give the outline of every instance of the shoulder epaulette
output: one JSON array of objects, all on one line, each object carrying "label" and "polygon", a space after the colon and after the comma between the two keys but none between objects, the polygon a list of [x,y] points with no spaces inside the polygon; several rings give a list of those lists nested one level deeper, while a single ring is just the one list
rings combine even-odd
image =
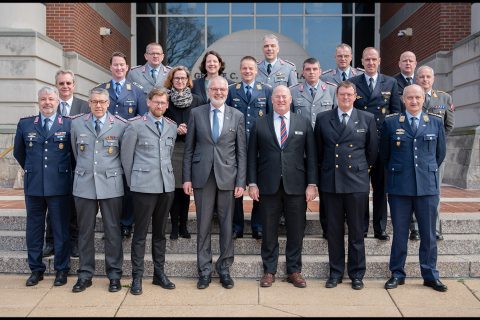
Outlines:
[{"label": "shoulder epaulette", "polygon": [[132,82],[132,84],[136,86],[140,89],[144,89],[142,88],[144,87],[136,82]]},{"label": "shoulder epaulette", "polygon": [[384,117],[387,118],[399,115],[399,113],[392,113],[394,114],[389,114]]},{"label": "shoulder epaulette", "polygon": [[355,69],[360,71],[364,72],[366,71],[362,68],[356,67]]},{"label": "shoulder epaulette", "polygon": [[171,68],[172,70],[172,67],[167,65],[168,66],[164,66],[165,68],[170,70]]},{"label": "shoulder epaulette", "polygon": [[449,94],[447,92],[440,90],[436,90],[436,92],[439,92]]},{"label": "shoulder epaulette", "polygon": [[163,116],[163,117],[167,122],[172,124],[177,125],[177,123],[173,120],[167,117]]},{"label": "shoulder epaulette", "polygon": [[296,68],[295,64],[292,62],[288,60],[283,59],[283,61],[284,61],[289,64]]},{"label": "shoulder epaulette", "polygon": [[334,83],[329,81],[324,81],[325,83],[333,86],[337,87],[337,84]]},{"label": "shoulder epaulette", "polygon": [[96,88],[102,86],[102,85],[106,85],[111,81],[107,81],[107,82],[100,83],[96,85]]},{"label": "shoulder epaulette", "polygon": [[304,83],[298,83],[293,85],[289,87],[288,88],[290,89],[303,84]]},{"label": "shoulder epaulette", "polygon": [[128,119],[128,121],[134,121],[142,118],[142,116],[140,115],[138,115],[134,117]]},{"label": "shoulder epaulette", "polygon": [[427,112],[429,113],[426,114],[438,117],[442,119],[443,119],[443,116],[439,114]]},{"label": "shoulder epaulette", "polygon": [[30,115],[22,117],[21,116],[20,120],[30,118],[38,116],[36,115]]},{"label": "shoulder epaulette", "polygon": [[81,113],[79,114],[73,115],[71,115],[61,116],[67,118],[74,120],[72,119],[75,119],[84,115],[86,113]]},{"label": "shoulder epaulette", "polygon": [[122,117],[118,115],[115,115],[114,117],[125,123],[128,123],[128,121]]},{"label": "shoulder epaulette", "polygon": [[329,69],[327,70],[323,72],[322,71],[322,75],[324,75],[330,73],[334,71],[334,69]]},{"label": "shoulder epaulette", "polygon": [[[237,84],[238,83],[234,82],[230,84],[227,86],[230,87]],[[240,84],[241,84],[241,82],[237,82]]]},{"label": "shoulder epaulette", "polygon": [[259,65],[265,61],[263,60],[259,61],[258,60],[257,65]]},{"label": "shoulder epaulette", "polygon": [[138,66],[131,67],[130,70],[133,70],[143,66],[144,65],[136,65]]},{"label": "shoulder epaulette", "polygon": [[273,88],[272,85],[268,84],[269,83],[259,82],[260,83],[262,84],[260,85],[266,86],[272,88]]}]

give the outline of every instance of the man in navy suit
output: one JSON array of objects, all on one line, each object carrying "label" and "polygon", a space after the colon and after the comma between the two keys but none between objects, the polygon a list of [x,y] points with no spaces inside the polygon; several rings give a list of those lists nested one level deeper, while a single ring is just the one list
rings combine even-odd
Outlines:
[{"label": "man in navy suit", "polygon": [[27,215],[26,237],[28,256],[28,263],[32,273],[26,282],[26,286],[35,286],[42,280],[46,267],[42,260],[42,248],[44,240],[45,224],[45,217],[48,209],[50,217],[54,241],[54,267],[56,274],[54,282],[54,286],[61,286],[67,283],[67,277],[70,266],[69,230],[70,212],[70,201],[72,189],[72,167],[73,156],[71,151],[70,138],[71,120],[57,113],[57,108],[59,101],[57,88],[51,87],[42,87],[38,92],[39,114],[20,119],[16,130],[13,155],[24,171],[24,190]]},{"label": "man in navy suit", "polygon": [[[378,50],[372,47],[368,47],[364,49],[362,57],[362,63],[365,69],[365,73],[350,79],[356,86],[357,90],[357,97],[353,107],[358,109],[370,112],[374,115],[378,134],[386,115],[393,113],[401,112],[400,101],[398,93],[397,82],[394,78],[384,75],[378,72],[381,60]],[[379,156],[378,155],[375,163],[370,172],[373,195],[373,219],[374,237],[380,240],[388,240],[390,236],[386,233],[387,215],[387,202],[384,188],[385,184],[385,172]],[[364,236],[367,236],[369,221],[369,209],[367,205],[364,220]]]},{"label": "man in navy suit", "polygon": [[[400,71],[401,72],[393,77],[397,80],[398,93],[401,98],[405,87],[412,84],[416,83],[415,75],[415,71],[417,63],[415,54],[410,51],[404,51],[400,56],[398,64]],[[401,110],[403,113],[405,110],[405,106],[400,98]]]},{"label": "man in navy suit", "polygon": [[439,280],[439,273],[436,268],[437,256],[437,247],[435,233],[435,226],[440,185],[439,176],[439,168],[446,155],[445,130],[441,116],[421,111],[425,97],[423,89],[417,84],[405,87],[403,98],[406,108],[406,113],[393,114],[385,119],[381,132],[380,153],[387,172],[387,190],[393,228],[393,237],[389,268],[391,272],[391,277],[385,284],[385,289],[392,289],[404,284],[406,275],[404,268],[408,249],[408,241],[409,225],[414,211],[418,224],[420,237],[419,262],[424,286],[432,287],[436,291],[445,292],[448,288]]}]

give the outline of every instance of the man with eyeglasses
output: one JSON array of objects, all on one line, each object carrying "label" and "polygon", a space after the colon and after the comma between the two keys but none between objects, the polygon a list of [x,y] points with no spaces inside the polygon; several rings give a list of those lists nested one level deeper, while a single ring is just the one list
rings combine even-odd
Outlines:
[{"label": "man with eyeglasses", "polygon": [[71,143],[76,162],[73,189],[73,194],[78,214],[77,219],[79,230],[79,257],[78,280],[71,291],[76,292],[81,292],[92,285],[92,278],[95,272],[95,229],[96,217],[99,207],[101,212],[104,230],[105,260],[105,271],[110,281],[109,292],[116,292],[121,290],[120,280],[122,275],[123,253],[120,220],[122,212],[124,191],[123,180],[123,171],[120,159],[120,153],[122,138],[127,126],[126,120],[107,111],[109,103],[109,92],[101,88],[94,88],[90,93],[89,103],[91,110],[89,114],[79,116],[72,121],[71,136]]},{"label": "man with eyeglasses", "polygon": [[146,46],[146,50],[144,56],[147,62],[146,64],[132,67],[127,76],[127,80],[133,82],[137,83],[143,86],[143,90],[146,97],[153,87],[164,87],[164,82],[168,75],[172,67],[163,65],[162,62],[164,58],[164,54],[162,46],[158,43],[152,42]]},{"label": "man with eyeglasses", "polygon": [[[55,76],[55,85],[59,92],[59,98],[60,102],[58,106],[57,112],[64,116],[73,116],[78,114],[91,112],[87,102],[81,99],[74,97],[73,95],[75,88],[75,76],[72,70],[58,70]],[[70,253],[70,257],[78,257],[78,226],[76,220],[76,211],[74,205],[73,198],[72,196],[71,203],[70,237],[71,248]],[[43,257],[47,257],[54,254],[54,249],[53,236],[51,227],[50,216],[47,211],[46,226],[45,245],[43,249]]]},{"label": "man with eyeglasses", "polygon": [[337,66],[337,68],[333,69],[329,69],[323,72],[321,76],[321,80],[325,82],[330,82],[336,84],[338,84],[355,76],[363,74],[364,70],[360,68],[351,67],[352,55],[352,50],[351,46],[345,43],[342,43],[336,46],[335,54],[334,58]]},{"label": "man with eyeglasses", "polygon": [[214,209],[216,205],[220,229],[220,254],[215,265],[221,283],[224,288],[229,289],[235,286],[229,270],[234,260],[234,247],[232,233],[234,199],[242,196],[246,185],[247,152],[244,116],[241,112],[227,105],[228,84],[225,78],[218,76],[209,80],[208,89],[210,103],[192,109],[190,114],[185,144],[183,164],[183,187],[185,194],[192,195],[194,190],[197,221],[197,269],[199,277],[197,284],[197,289],[206,289],[211,281],[212,266],[211,227]]}]

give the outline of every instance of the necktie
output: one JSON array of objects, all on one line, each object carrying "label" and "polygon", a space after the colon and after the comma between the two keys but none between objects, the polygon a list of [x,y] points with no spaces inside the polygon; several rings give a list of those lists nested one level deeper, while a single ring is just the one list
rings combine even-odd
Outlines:
[{"label": "necktie", "polygon": [[96,120],[95,121],[95,129],[97,136],[98,136],[101,130],[100,125],[100,120],[98,119]]},{"label": "necktie", "polygon": [[116,85],[115,90],[117,98],[118,98],[121,92],[121,84],[118,82],[116,82],[115,85]]},{"label": "necktie", "polygon": [[285,142],[287,138],[287,134],[286,125],[284,119],[285,118],[284,116],[280,116],[281,122],[280,128],[281,140],[281,147],[283,150],[285,143]]},{"label": "necktie", "polygon": [[269,75],[271,72],[272,65],[269,63],[267,66],[267,74]]},{"label": "necktie", "polygon": [[156,121],[155,124],[156,122],[157,129],[159,133],[160,137],[161,136],[163,129],[163,123],[160,121]]},{"label": "necktie", "polygon": [[248,101],[250,102],[251,98],[251,90],[250,92],[251,87],[248,85],[244,88],[246,88],[246,96]]},{"label": "necktie", "polygon": [[44,124],[43,129],[46,135],[47,133],[48,135],[49,129],[49,125],[48,125],[50,121],[50,119],[49,118],[45,118],[44,120]]},{"label": "necktie", "polygon": [[374,88],[373,85],[373,80],[374,82],[373,78],[370,78],[369,80],[370,84],[369,82],[369,87],[370,93],[372,93]]},{"label": "necktie", "polygon": [[156,69],[152,69],[151,72],[152,78],[154,81],[155,83],[157,79],[156,76]]},{"label": "necktie", "polygon": [[416,132],[417,128],[417,119],[416,117],[412,117],[411,120],[411,125],[414,132]]},{"label": "necktie", "polygon": [[348,114],[347,113],[343,113],[342,116],[342,126],[344,129],[347,125],[347,118]]},{"label": "necktie", "polygon": [[310,88],[310,91],[312,98],[315,98],[315,89],[314,88]]},{"label": "necktie", "polygon": [[407,83],[409,85],[413,84],[412,83],[412,78],[410,77],[406,77]]},{"label": "necktie", "polygon": [[61,105],[61,114],[62,116],[66,116],[68,114],[67,109],[68,104],[67,102],[63,102],[62,100]]},{"label": "necktie", "polygon": [[346,73],[344,72],[342,72],[342,81],[344,81],[348,78],[346,78]]},{"label": "necktie", "polygon": [[425,96],[425,105],[428,109],[429,106],[430,100],[430,95],[427,93]]},{"label": "necktie", "polygon": [[212,137],[214,142],[217,142],[219,135],[219,129],[218,114],[219,110],[218,109],[214,109],[213,111],[213,115],[212,132]]}]

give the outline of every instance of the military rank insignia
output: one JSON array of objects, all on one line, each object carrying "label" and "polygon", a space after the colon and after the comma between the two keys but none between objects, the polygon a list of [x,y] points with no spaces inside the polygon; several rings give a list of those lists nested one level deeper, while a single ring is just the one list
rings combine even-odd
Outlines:
[{"label": "military rank insignia", "polygon": [[382,108],[381,110],[382,114],[385,114],[386,112],[386,108]]},{"label": "military rank insignia", "polygon": [[128,111],[129,113],[133,113],[133,107],[129,107]]},{"label": "military rank insignia", "polygon": [[429,118],[428,115],[424,114],[423,117],[424,122],[427,123],[429,122]]},{"label": "military rank insignia", "polygon": [[261,90],[262,88],[261,84],[259,83],[257,83],[256,86],[257,90]]},{"label": "military rank insignia", "polygon": [[131,85],[132,84],[128,83],[126,85],[127,90],[131,91],[132,89]]},{"label": "military rank insignia", "polygon": [[396,146],[399,147],[400,147],[401,144],[400,137],[397,137]]},{"label": "military rank insignia", "polygon": [[381,92],[381,93],[383,97],[385,102],[387,102],[389,99],[391,95],[391,92]]},{"label": "military rank insignia", "polygon": [[405,122],[405,115],[401,115],[399,118],[399,122],[401,123]]},{"label": "military rank insignia", "polygon": [[112,154],[113,152],[113,148],[111,145],[108,149],[108,154]]},{"label": "military rank insignia", "polygon": [[261,109],[258,113],[259,117],[262,117],[263,116],[263,112]]},{"label": "military rank insignia", "polygon": [[236,88],[236,89],[240,89],[241,87],[241,83],[237,83]]},{"label": "military rank insignia", "polygon": [[82,153],[85,149],[85,145],[81,144],[80,147],[80,151],[82,151]]},{"label": "military rank insignia", "polygon": [[62,143],[60,143],[59,146],[58,146],[60,150],[64,149],[64,144]]}]

